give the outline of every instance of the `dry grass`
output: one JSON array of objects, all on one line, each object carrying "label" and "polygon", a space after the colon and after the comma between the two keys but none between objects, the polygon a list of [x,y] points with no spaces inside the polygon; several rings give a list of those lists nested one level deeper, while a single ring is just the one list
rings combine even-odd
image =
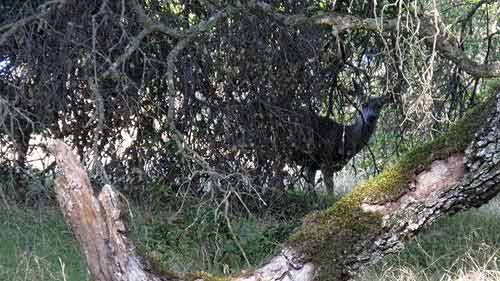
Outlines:
[{"label": "dry grass", "polygon": [[396,255],[388,257],[380,263],[370,267],[357,278],[358,281],[469,281],[500,281],[500,224],[500,202],[498,198],[482,208],[468,211],[452,217],[443,218],[415,240],[410,243],[404,251]]},{"label": "dry grass", "polygon": [[[433,226],[407,245],[406,249],[397,255],[389,256],[380,263],[369,268],[355,280],[360,281],[500,281],[500,200],[496,199],[486,206],[440,220]],[[49,208],[33,210],[15,207],[0,210],[0,276],[0,280],[25,281],[35,280],[54,281],[87,280],[87,272],[79,256],[77,247],[58,210]],[[248,244],[245,250],[253,256],[264,250]],[[183,253],[172,252],[168,255],[175,255],[168,260],[183,260]],[[247,219],[245,229],[251,229],[257,223]],[[138,221],[134,221],[137,227],[142,227]],[[241,233],[248,237],[249,233]],[[192,245],[197,245],[193,239]],[[189,271],[195,268],[185,268]]]}]

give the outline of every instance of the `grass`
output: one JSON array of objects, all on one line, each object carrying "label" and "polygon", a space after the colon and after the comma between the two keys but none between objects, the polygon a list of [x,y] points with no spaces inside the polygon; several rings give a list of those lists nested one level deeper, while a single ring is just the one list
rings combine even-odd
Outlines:
[{"label": "grass", "polygon": [[19,281],[27,281],[36,280],[45,281],[88,280],[87,271],[80,256],[76,242],[65,225],[60,211],[52,208],[30,209],[11,207],[11,208],[0,208],[0,280]]},{"label": "grass", "polygon": [[253,266],[257,266],[267,257],[273,254],[278,247],[299,225],[299,221],[293,222],[280,220],[268,217],[264,220],[258,220],[254,217],[242,216],[231,220],[231,228],[237,238],[236,243],[222,213],[210,208],[200,210],[196,213],[186,213],[174,221],[170,220],[166,214],[155,214],[145,222],[141,212],[135,218],[137,225],[132,231],[132,236],[139,246],[139,251],[151,261],[157,269],[181,272],[204,271],[221,274],[235,273],[246,267],[247,263],[238,245],[242,247],[249,262]]},{"label": "grass", "polygon": [[498,222],[500,218],[500,202],[496,199],[487,205],[480,208],[461,213],[454,216],[441,218],[424,233],[408,244],[405,250],[399,253],[385,258],[381,263],[371,266],[361,274],[357,280],[369,281],[382,280],[386,281],[405,280],[425,281],[436,280],[467,280],[471,281],[488,280],[500,280],[500,262],[496,259],[500,258],[500,226]]},{"label": "grass", "polygon": [[[387,257],[381,262],[368,268],[356,279],[366,281],[391,281],[395,280],[420,281],[451,281],[500,280],[500,271],[498,259],[500,255],[500,200],[495,200],[486,206],[449,217],[442,218],[416,239],[407,245],[406,249],[398,254]],[[53,208],[28,209],[17,207],[0,209],[0,280],[39,280],[43,281],[68,280],[88,280],[86,268],[80,257],[76,243],[69,232],[59,211]],[[158,213],[151,217],[143,212],[137,212],[131,220],[133,236],[139,243],[142,250],[152,256],[163,265],[169,265],[173,270],[186,271],[204,270],[220,273],[238,272],[246,264],[223,222],[213,210],[208,209],[203,211],[197,221],[192,220],[196,217],[189,213],[172,221]],[[264,221],[249,217],[234,220],[232,227],[252,264],[257,265],[267,256],[272,254],[279,242],[292,232],[295,225],[268,217]]]}]

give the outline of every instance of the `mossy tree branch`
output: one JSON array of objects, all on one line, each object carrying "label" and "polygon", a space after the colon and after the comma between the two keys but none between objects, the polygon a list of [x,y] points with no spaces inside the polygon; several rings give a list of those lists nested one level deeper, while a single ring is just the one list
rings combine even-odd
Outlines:
[{"label": "mossy tree branch", "polygon": [[500,191],[500,117],[500,91],[486,102],[476,108],[452,128],[448,134],[433,142],[420,147],[402,158],[399,162],[388,168],[380,175],[362,184],[330,209],[310,215],[305,221],[302,229],[291,238],[287,245],[300,253],[303,260],[314,264],[318,270],[319,280],[347,280],[364,266],[380,259],[388,253],[401,249],[404,242],[418,233],[424,225],[428,225],[440,216],[484,204]]},{"label": "mossy tree branch", "polygon": [[56,141],[53,151],[63,175],[57,179],[57,193],[59,202],[67,220],[80,243],[83,252],[95,280],[235,280],[240,281],[269,280],[347,280],[366,265],[377,261],[387,254],[401,249],[405,241],[416,235],[422,228],[441,216],[484,204],[500,191],[500,94],[499,90],[489,100],[471,112],[451,129],[447,135],[408,154],[377,177],[358,186],[355,190],[329,209],[308,215],[303,226],[284,246],[280,253],[259,269],[236,277],[214,277],[204,273],[189,274],[182,276],[168,274],[164,276],[152,273],[135,253],[133,244],[127,239],[125,229],[121,220],[117,195],[110,186],[105,187],[97,199],[93,194],[87,175],[70,149],[60,141]]}]

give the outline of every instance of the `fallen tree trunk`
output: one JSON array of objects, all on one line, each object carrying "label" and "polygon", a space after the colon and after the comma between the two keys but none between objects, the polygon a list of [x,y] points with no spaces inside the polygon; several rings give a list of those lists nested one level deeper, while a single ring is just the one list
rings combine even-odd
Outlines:
[{"label": "fallen tree trunk", "polygon": [[127,239],[124,225],[120,218],[120,210],[118,196],[110,186],[105,186],[97,199],[93,194],[89,179],[76,157],[64,143],[56,141],[52,149],[63,174],[56,179],[58,200],[67,220],[79,242],[94,280],[104,281],[139,280],[228,280],[249,281],[256,280],[348,280],[363,267],[380,259],[386,254],[401,249],[404,243],[419,231],[440,216],[484,204],[500,191],[500,92],[475,109],[449,131],[447,135],[408,154],[391,167],[386,168],[382,174],[362,184],[329,209],[309,215],[305,220],[303,226],[283,247],[282,251],[261,268],[235,277],[214,277],[204,273],[162,276],[152,272],[135,252],[133,244]]}]

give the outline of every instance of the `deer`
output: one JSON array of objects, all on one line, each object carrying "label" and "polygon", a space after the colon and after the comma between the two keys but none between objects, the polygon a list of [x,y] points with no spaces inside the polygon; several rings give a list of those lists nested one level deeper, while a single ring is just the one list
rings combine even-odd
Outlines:
[{"label": "deer", "polygon": [[316,172],[321,170],[326,188],[328,192],[334,192],[333,174],[339,171],[358,153],[367,145],[377,126],[377,121],[383,106],[392,100],[389,96],[381,96],[379,97],[370,97],[367,102],[363,104],[357,118],[353,124],[340,124],[328,117],[320,116],[313,112],[308,112],[302,117],[310,127],[308,132],[312,132],[308,147],[293,145],[289,154],[289,160],[302,167],[305,174],[306,183],[306,191],[310,192],[314,191]]}]

